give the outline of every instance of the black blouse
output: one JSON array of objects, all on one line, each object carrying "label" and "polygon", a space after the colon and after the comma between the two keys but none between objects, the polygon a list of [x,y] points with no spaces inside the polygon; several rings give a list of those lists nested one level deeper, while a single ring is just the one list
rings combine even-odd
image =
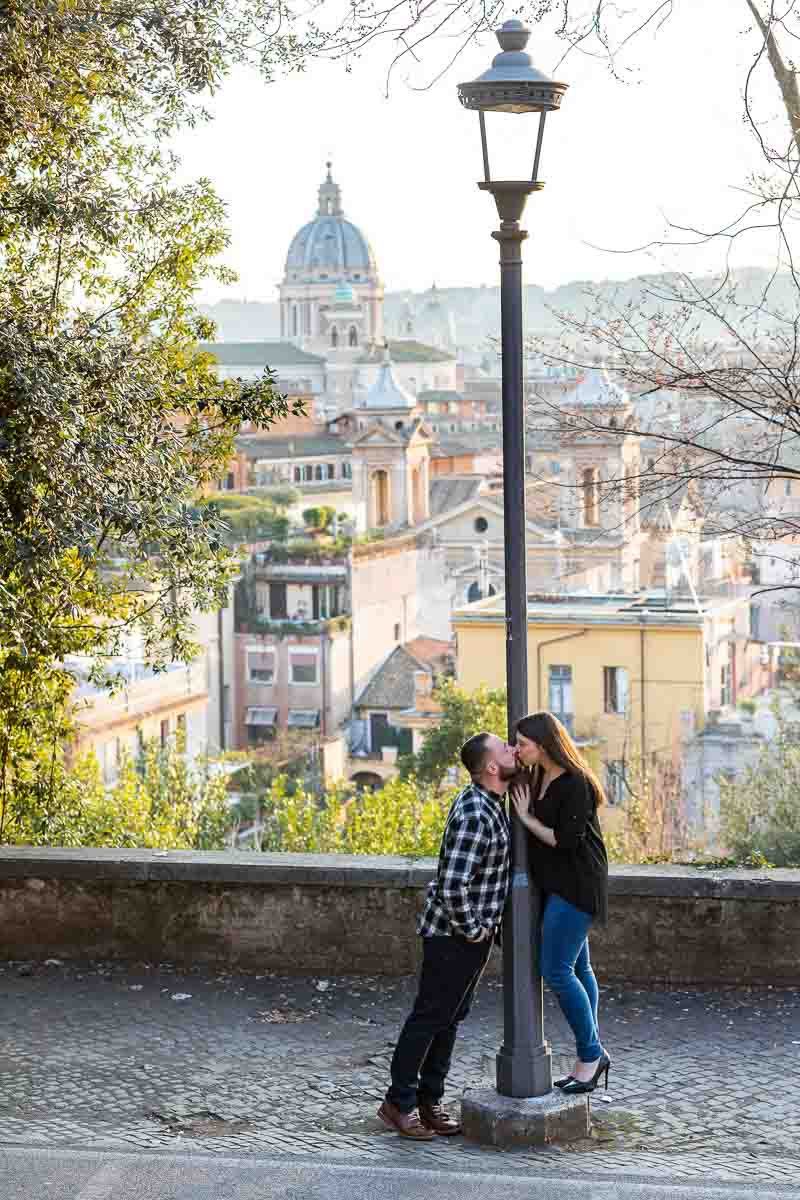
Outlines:
[{"label": "black blouse", "polygon": [[603,923],[607,920],[608,860],[597,813],[597,804],[592,790],[582,775],[565,772],[550,783],[542,796],[534,801],[539,786],[539,771],[533,771],[530,778],[531,798],[529,810],[544,825],[554,831],[557,846],[551,847],[531,833],[529,837],[530,868],[534,883],[545,893],[554,893]]}]

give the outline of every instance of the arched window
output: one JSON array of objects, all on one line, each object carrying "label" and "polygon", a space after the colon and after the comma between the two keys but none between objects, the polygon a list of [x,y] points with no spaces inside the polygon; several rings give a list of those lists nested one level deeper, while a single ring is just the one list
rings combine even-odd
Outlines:
[{"label": "arched window", "polygon": [[585,526],[599,526],[600,514],[600,489],[599,470],[595,468],[585,468],[582,473],[583,503],[583,518]]},{"label": "arched window", "polygon": [[467,602],[470,603],[479,600],[481,597],[481,593],[479,585],[477,581],[474,581],[470,586],[467,592]]},{"label": "arched window", "polygon": [[412,495],[413,517],[415,524],[423,522],[427,516],[427,507],[425,491],[425,477],[423,465],[419,465],[413,469],[412,476]]},{"label": "arched window", "polygon": [[374,471],[371,481],[372,486],[371,509],[373,515],[374,527],[380,528],[389,524],[389,478],[387,470],[380,470]]},{"label": "arched window", "polygon": [[334,326],[331,331],[331,346],[335,349],[338,345],[338,329]]},{"label": "arched window", "polygon": [[358,344],[358,334],[355,326],[351,326],[349,332],[348,339],[350,347],[356,347]]},{"label": "arched window", "polygon": [[482,516],[478,516],[474,522],[474,528],[477,533],[482,534],[488,530],[488,522],[486,518]]},{"label": "arched window", "polygon": [[322,482],[325,477],[323,474],[323,467],[321,464],[317,464],[315,468],[315,479]]}]

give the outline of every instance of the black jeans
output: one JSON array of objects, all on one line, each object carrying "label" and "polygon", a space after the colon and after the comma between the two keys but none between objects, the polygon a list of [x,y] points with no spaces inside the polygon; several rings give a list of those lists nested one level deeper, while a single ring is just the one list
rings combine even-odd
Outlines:
[{"label": "black jeans", "polygon": [[423,961],[416,1000],[399,1036],[391,1064],[391,1084],[386,1098],[404,1113],[410,1112],[420,1103],[436,1103],[441,1100],[459,1024],[468,1014],[473,994],[488,960],[493,942],[491,938],[474,944],[456,936],[432,936],[423,938]]}]

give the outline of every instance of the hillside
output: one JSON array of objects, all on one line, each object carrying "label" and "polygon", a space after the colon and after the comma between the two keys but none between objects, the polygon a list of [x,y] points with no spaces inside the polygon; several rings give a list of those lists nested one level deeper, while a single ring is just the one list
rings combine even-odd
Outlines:
[{"label": "hillside", "polygon": [[[599,282],[575,281],[550,291],[530,284],[523,290],[527,331],[545,333],[557,330],[558,324],[552,309],[576,315],[585,311],[587,287],[599,291],[615,306],[640,299],[653,306],[656,302],[646,300],[648,292],[660,290],[670,283],[670,275],[637,276],[628,280]],[[479,347],[487,337],[499,332],[499,287],[456,288],[438,287],[439,302],[448,306],[454,318],[458,342],[463,347]],[[219,340],[232,341],[267,340],[280,338],[279,304],[229,298],[212,305],[199,305],[199,310],[217,322]],[[403,305],[408,300],[415,312],[423,310],[430,293],[387,292],[385,300],[385,317],[387,334],[396,334]],[[756,305],[771,273],[759,268],[747,268],[735,274],[740,302]],[[770,292],[770,307],[793,312],[797,305],[796,289],[789,274],[774,278]],[[424,341],[424,314],[421,319],[419,337]],[[710,279],[698,281],[711,289],[714,281]],[[762,327],[769,323],[761,318]]]}]

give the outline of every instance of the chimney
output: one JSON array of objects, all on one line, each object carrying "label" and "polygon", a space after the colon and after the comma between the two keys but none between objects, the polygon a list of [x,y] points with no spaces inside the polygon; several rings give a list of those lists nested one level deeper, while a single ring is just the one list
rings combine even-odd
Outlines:
[{"label": "chimney", "polygon": [[414,693],[415,709],[419,710],[420,706],[420,702],[431,697],[433,688],[433,677],[430,672],[423,670],[414,671]]}]

